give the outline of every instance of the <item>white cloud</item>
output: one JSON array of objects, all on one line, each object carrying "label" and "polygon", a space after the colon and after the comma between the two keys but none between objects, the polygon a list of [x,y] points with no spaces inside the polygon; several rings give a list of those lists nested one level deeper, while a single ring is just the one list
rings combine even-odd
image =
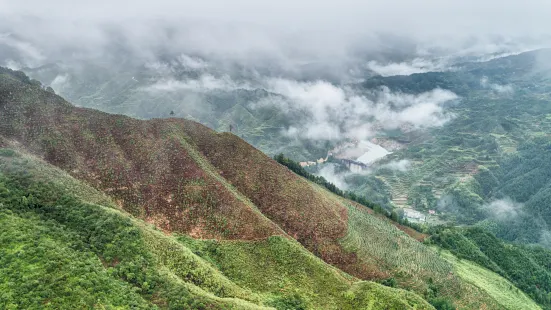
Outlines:
[{"label": "white cloud", "polygon": [[240,83],[236,82],[226,75],[221,77],[216,77],[209,74],[205,74],[196,79],[177,80],[173,79],[162,79],[149,86],[142,88],[144,91],[151,92],[173,92],[184,91],[205,92],[218,90],[225,91],[230,91],[238,89],[251,89],[251,86],[246,83]]},{"label": "white cloud", "polygon": [[[481,2],[473,0],[455,1],[433,1],[381,0],[366,1],[352,0],[330,0],[321,2],[312,0],[294,1],[288,0],[274,1],[234,0],[230,5],[224,0],[206,0],[198,2],[167,0],[151,1],[98,0],[91,3],[66,0],[52,0],[47,2],[36,0],[0,2],[0,11],[8,14],[43,15],[47,14],[54,18],[62,18],[72,20],[96,20],[105,21],[141,17],[146,15],[161,19],[165,18],[196,19],[222,23],[236,21],[268,27],[302,30],[319,28],[324,31],[332,29],[342,34],[353,31],[358,32],[362,29],[393,32],[400,31],[404,34],[444,33],[452,31],[471,34],[504,32],[523,33],[544,33],[549,24],[547,12],[551,11],[551,4],[543,0],[505,1],[490,0]],[[52,10],[60,6],[65,10]]]},{"label": "white cloud", "polygon": [[498,84],[494,83],[490,83],[488,78],[486,77],[482,77],[480,83],[482,87],[491,89],[494,91],[499,94],[509,95],[514,93],[514,89],[512,85],[509,84],[505,85]]},{"label": "white cloud", "polygon": [[410,75],[416,73],[422,73],[434,71],[442,71],[450,69],[450,65],[443,59],[437,60],[430,60],[422,58],[416,58],[411,61],[395,63],[390,63],[382,64],[376,61],[369,61],[367,64],[367,68],[375,72],[380,75],[385,76],[406,75]]},{"label": "white cloud", "polygon": [[187,69],[195,70],[204,69],[209,67],[209,64],[205,61],[197,57],[193,57],[183,54],[178,57],[178,60],[183,67]]},{"label": "white cloud", "polygon": [[[366,95],[359,94],[349,88],[332,84],[325,81],[304,82],[282,79],[269,79],[266,84],[267,90],[281,95],[281,98],[270,98],[269,103],[274,104],[290,114],[297,110],[309,111],[310,119],[304,119],[301,128],[293,128],[288,133],[310,138],[332,140],[347,138],[366,139],[376,132],[375,127],[395,129],[405,125],[416,129],[440,126],[451,119],[453,115],[445,111],[442,104],[451,100],[458,99],[457,95],[450,91],[438,89],[419,94],[408,94],[393,92],[386,88],[375,91],[375,101],[368,99]],[[265,100],[256,104],[266,104]]]},{"label": "white cloud", "polygon": [[[0,43],[14,49],[17,52],[17,56],[21,59],[25,66],[35,66],[39,64],[44,61],[46,57],[38,47],[31,43],[14,38],[11,34],[8,34],[0,36]],[[10,64],[18,64],[15,61],[11,61]]]},{"label": "white cloud", "polygon": [[348,189],[348,185],[345,180],[345,177],[350,174],[348,173],[337,173],[335,169],[335,165],[333,164],[325,164],[316,174],[325,178],[326,180],[335,185],[339,188],[343,190],[347,190]]},{"label": "white cloud", "polygon": [[292,126],[287,130],[283,132],[288,136],[304,138],[308,139],[319,140],[338,140],[344,138],[343,134],[340,129],[336,124],[332,124],[328,122],[324,122],[318,123],[313,122],[301,127]]},{"label": "white cloud", "polygon": [[68,85],[69,79],[69,75],[67,74],[63,74],[65,75],[57,75],[51,83],[50,85],[55,92],[58,93],[62,93],[64,88]]},{"label": "white cloud", "polygon": [[495,200],[483,206],[483,209],[487,211],[494,216],[497,220],[507,220],[515,218],[521,214],[523,214],[523,205],[512,200],[508,198],[504,198],[506,199]]},{"label": "white cloud", "polygon": [[7,59],[5,62],[4,66],[10,69],[15,70],[20,70],[24,65],[18,62],[11,59]]},{"label": "white cloud", "polygon": [[408,171],[411,167],[412,164],[410,160],[404,159],[396,161],[391,161],[387,163],[380,166],[380,168],[384,168],[397,171],[404,172]]},{"label": "white cloud", "polygon": [[492,84],[491,87],[493,90],[501,94],[510,94],[514,92],[514,90],[513,86],[509,84],[507,85]]},{"label": "white cloud", "polygon": [[[24,1],[0,1],[0,32],[13,32],[26,51],[39,57],[44,56],[58,60],[83,52],[90,52],[103,60],[106,53],[130,53],[150,56],[184,54],[185,62],[190,68],[201,68],[213,58],[223,61],[259,65],[276,62],[280,71],[294,71],[302,63],[323,63],[331,73],[339,70],[343,72],[363,66],[370,60],[379,60],[367,64],[382,75],[408,74],[448,68],[445,56],[452,54],[458,57],[484,54],[495,55],[520,51],[549,44],[547,12],[551,9],[551,4],[541,0],[513,1],[428,1],[384,0],[362,1],[357,0],[299,1],[284,0],[278,1],[235,0],[230,5],[222,0],[186,1],[166,0],[152,1],[99,0],[89,3],[81,1],[57,0],[45,1],[28,0]],[[394,64],[385,57],[378,59],[382,52],[392,52]],[[497,6],[501,14],[494,14]]]},{"label": "white cloud", "polygon": [[164,62],[158,61],[153,61],[149,62],[146,62],[144,65],[145,68],[152,71],[157,74],[164,76],[168,75],[174,72],[174,70],[171,66],[170,64]]}]

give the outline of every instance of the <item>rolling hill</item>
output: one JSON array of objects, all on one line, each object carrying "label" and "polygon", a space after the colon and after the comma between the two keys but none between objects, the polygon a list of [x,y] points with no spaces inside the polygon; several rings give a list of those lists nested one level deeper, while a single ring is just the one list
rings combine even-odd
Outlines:
[{"label": "rolling hill", "polygon": [[463,309],[502,309],[503,305],[486,285],[470,280],[447,258],[398,229],[399,225],[300,177],[231,133],[218,133],[196,122],[177,118],[141,120],[74,106],[21,73],[0,68],[0,223],[5,229],[0,232],[0,305],[8,309],[29,308],[67,308],[256,309],[433,309],[433,305],[440,309],[452,304]]}]

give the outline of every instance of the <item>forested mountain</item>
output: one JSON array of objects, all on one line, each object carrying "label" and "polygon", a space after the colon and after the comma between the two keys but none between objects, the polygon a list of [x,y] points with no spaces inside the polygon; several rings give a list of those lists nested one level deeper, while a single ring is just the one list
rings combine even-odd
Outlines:
[{"label": "forested mountain", "polygon": [[448,309],[453,305],[462,308],[512,309],[519,303],[535,309],[539,308],[520,291],[512,291],[504,302],[494,292],[509,281],[489,271],[497,280],[489,285],[473,281],[470,274],[456,273],[456,262],[406,234],[418,235],[363,206],[337,196],[297,175],[231,133],[217,133],[195,122],[178,118],[142,120],[75,107],[20,72],[0,69],[0,220],[4,228],[1,233],[0,302],[3,308],[77,307],[168,308],[215,309],[219,308],[334,309],[432,309]]},{"label": "forested mountain", "polygon": [[[360,86],[369,88],[383,85],[396,91],[421,92],[437,87],[448,89],[461,96],[460,100],[446,108],[454,117],[440,128],[431,129],[409,140],[404,137],[404,147],[390,155],[382,162],[373,176],[346,176],[353,188],[359,192],[366,191],[366,185],[375,180],[382,180],[393,202],[398,206],[407,205],[424,212],[435,210],[441,214],[439,219],[453,223],[480,224],[506,240],[547,245],[549,209],[547,199],[547,185],[549,181],[548,157],[551,107],[549,103],[549,82],[551,73],[546,61],[551,55],[549,50],[539,50],[518,55],[495,59],[487,62],[462,64],[456,71],[415,74],[408,76],[380,77],[369,79]],[[405,161],[409,163],[407,171],[385,169],[385,162]]]}]

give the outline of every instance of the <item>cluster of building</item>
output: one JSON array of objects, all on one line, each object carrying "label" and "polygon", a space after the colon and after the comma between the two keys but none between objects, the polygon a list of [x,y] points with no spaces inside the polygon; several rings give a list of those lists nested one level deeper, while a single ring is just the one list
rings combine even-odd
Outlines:
[{"label": "cluster of building", "polygon": [[[409,208],[403,208],[404,213],[404,217],[408,219],[408,221],[419,222],[425,222],[427,221],[427,217],[428,216],[423,213],[413,209]],[[434,210],[429,210],[428,213],[430,215],[436,215],[436,211]]]}]

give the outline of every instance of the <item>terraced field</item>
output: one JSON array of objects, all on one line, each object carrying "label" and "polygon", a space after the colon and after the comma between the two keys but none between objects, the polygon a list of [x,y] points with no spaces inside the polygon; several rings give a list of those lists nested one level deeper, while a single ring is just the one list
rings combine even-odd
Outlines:
[{"label": "terraced field", "polygon": [[349,230],[347,236],[340,241],[349,250],[357,252],[360,257],[371,260],[383,266],[382,270],[386,270],[392,274],[399,274],[403,276],[402,281],[408,281],[411,287],[418,287],[430,277],[444,281],[448,280],[452,267],[449,263],[438,257],[436,252],[411,238],[403,232],[385,221],[368,214],[354,206],[349,205]]}]

